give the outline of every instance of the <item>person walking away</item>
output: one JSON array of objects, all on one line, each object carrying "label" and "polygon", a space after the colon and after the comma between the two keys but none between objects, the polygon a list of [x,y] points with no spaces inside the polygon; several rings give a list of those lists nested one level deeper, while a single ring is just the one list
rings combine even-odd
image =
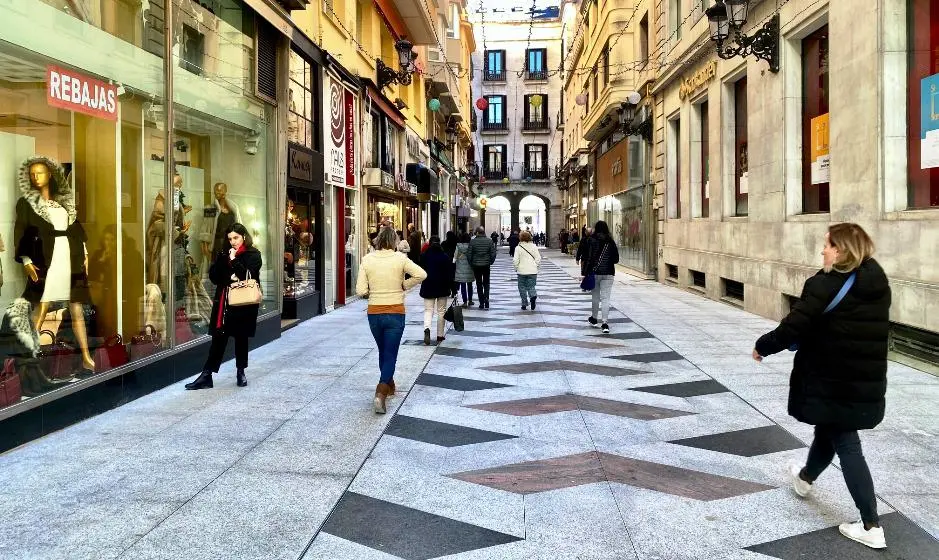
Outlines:
[{"label": "person walking away", "polygon": [[361,297],[368,297],[368,322],[378,349],[380,376],[373,402],[375,413],[382,414],[386,413],[386,399],[395,393],[394,375],[397,356],[405,325],[405,292],[421,283],[427,276],[426,272],[402,253],[395,250],[399,241],[393,229],[385,227],[381,230],[376,240],[376,251],[368,254],[362,259],[356,283],[356,293]]},{"label": "person walking away", "polygon": [[520,242],[517,247],[513,259],[513,264],[518,276],[518,287],[522,303],[521,310],[527,310],[529,304],[534,311],[536,307],[537,293],[536,288],[538,271],[542,258],[538,249],[532,241],[532,235],[527,231],[520,234]]},{"label": "person walking away", "polygon": [[[458,243],[458,237],[454,231],[451,230],[446,233],[446,238],[442,241],[441,246],[443,250],[449,257],[451,264],[455,265],[455,257],[456,247]],[[458,290],[458,284],[454,281],[452,284],[450,297],[455,297]]]},{"label": "person walking away", "polygon": [[493,246],[494,244],[497,248],[501,243],[502,235],[501,233],[492,232],[491,236],[490,236]]},{"label": "person walking away", "polygon": [[520,238],[519,234],[517,230],[513,230],[510,235],[508,239],[509,251],[510,256],[514,257],[516,248],[520,242]]},{"label": "person walking away", "polygon": [[421,231],[417,230],[415,224],[411,223],[407,227],[409,233],[407,241],[408,241],[409,249],[408,256],[415,264],[419,265],[423,238]]},{"label": "person walking away", "polygon": [[822,251],[824,267],[805,282],[800,299],[776,329],[758,338],[752,355],[757,361],[787,349],[796,349],[788,399],[788,413],[799,421],[816,426],[805,466],[789,466],[794,493],[803,498],[810,497],[817,479],[838,454],[844,479],[861,517],[861,521],[839,525],[841,535],[872,548],[886,548],[884,531],[880,525],[873,482],[857,431],[875,428],[884,419],[891,289],[883,269],[873,258],[874,244],[865,231],[857,224],[844,223],[831,226],[826,234]]},{"label": "person walking away", "polygon": [[599,326],[604,334],[608,334],[610,330],[608,322],[611,292],[614,281],[615,265],[619,260],[618,249],[611,235],[607,223],[599,220],[594,227],[594,233],[583,242],[587,244],[584,259],[587,263],[584,268],[585,274],[595,274],[596,281],[592,294],[592,314],[588,319],[589,325],[598,327],[598,311],[600,316]]},{"label": "person walking away", "polygon": [[455,270],[454,281],[458,285],[461,292],[464,307],[472,306],[474,304],[473,299],[473,283],[475,279],[473,269],[468,259],[469,246],[471,239],[469,233],[464,232],[460,236],[454,257]]},{"label": "person walking away", "polygon": [[496,261],[496,244],[485,237],[485,229],[481,226],[476,229],[476,235],[470,242],[467,255],[468,260],[473,269],[477,287],[477,293],[479,300],[479,309],[489,309],[489,294],[491,266]]},{"label": "person walking away", "polygon": [[560,246],[562,253],[566,254],[568,253],[567,246],[567,233],[566,229],[562,229],[558,234],[558,238]]},{"label": "person walking away", "polygon": [[255,336],[259,309],[259,305],[244,305],[231,307],[227,305],[228,292],[231,285],[249,278],[259,281],[262,259],[260,251],[253,246],[253,241],[245,226],[239,223],[233,223],[226,230],[226,237],[230,248],[219,252],[209,270],[209,277],[216,286],[209,329],[212,339],[207,358],[200,375],[192,382],[185,385],[186,390],[195,390],[213,387],[213,373],[218,373],[229,337],[235,339],[236,371],[236,382],[239,387],[247,386],[245,370],[248,366],[248,339]]},{"label": "person walking away", "polygon": [[[588,244],[582,241],[578,246],[575,258],[575,262],[581,265],[581,275],[586,277],[584,255]],[[586,234],[583,238],[585,242],[593,232],[593,228],[589,228],[586,230]]]},{"label": "person walking away", "polygon": [[422,255],[421,266],[428,275],[421,284],[420,294],[424,301],[424,345],[430,345],[430,332],[435,312],[437,317],[437,333],[436,337],[438,343],[444,340],[446,322],[444,317],[452,291],[454,272],[452,260],[442,248],[439,237],[431,236],[428,249]]}]

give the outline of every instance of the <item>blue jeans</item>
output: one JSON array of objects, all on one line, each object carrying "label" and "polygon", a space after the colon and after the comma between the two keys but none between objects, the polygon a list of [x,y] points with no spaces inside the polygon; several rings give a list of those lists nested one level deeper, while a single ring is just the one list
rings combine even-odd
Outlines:
[{"label": "blue jeans", "polygon": [[519,292],[523,306],[528,306],[531,297],[537,297],[536,287],[537,281],[537,275],[523,275],[519,274],[517,282]]},{"label": "blue jeans", "polygon": [[[463,303],[468,303],[466,302],[473,303],[473,282],[460,282],[459,284]],[[467,290],[468,292],[468,300],[467,297]]]},{"label": "blue jeans", "polygon": [[405,314],[369,314],[368,317],[370,329],[377,344],[379,355],[380,383],[389,383],[393,378],[399,348],[405,326]]}]

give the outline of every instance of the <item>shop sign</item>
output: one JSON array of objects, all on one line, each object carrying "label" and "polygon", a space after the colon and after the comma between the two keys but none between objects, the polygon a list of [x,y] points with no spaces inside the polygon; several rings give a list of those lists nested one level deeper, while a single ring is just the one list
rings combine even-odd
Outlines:
[{"label": "shop sign", "polygon": [[406,141],[408,153],[416,162],[421,158],[421,149],[422,141],[416,134],[408,130],[406,134]]},{"label": "shop sign", "polygon": [[326,181],[338,185],[344,185],[346,181],[346,155],[345,90],[340,83],[326,76],[325,81],[325,100],[324,104],[325,114],[324,122],[328,123],[325,154],[326,168]]},{"label": "shop sign", "polygon": [[925,169],[939,167],[939,73],[921,79],[921,109],[921,159],[920,168]]},{"label": "shop sign", "polygon": [[707,65],[696,72],[690,78],[683,78],[679,90],[679,98],[683,100],[710,81],[715,78],[717,69],[717,62],[712,59]]},{"label": "shop sign", "polygon": [[354,131],[354,98],[352,92],[345,91],[345,104],[344,108],[345,118],[346,171],[345,183],[347,187],[354,188],[355,184]]},{"label": "shop sign", "polygon": [[52,65],[48,65],[46,78],[47,88],[47,102],[50,106],[82,113],[92,116],[113,121],[117,121],[117,86]]},{"label": "shop sign", "polygon": [[288,146],[288,174],[290,178],[298,180],[312,182],[313,180],[313,160],[312,155],[304,151],[299,150],[292,146]]},{"label": "shop sign", "polygon": [[829,113],[827,113],[811,119],[811,184],[820,184],[830,182],[829,126]]}]

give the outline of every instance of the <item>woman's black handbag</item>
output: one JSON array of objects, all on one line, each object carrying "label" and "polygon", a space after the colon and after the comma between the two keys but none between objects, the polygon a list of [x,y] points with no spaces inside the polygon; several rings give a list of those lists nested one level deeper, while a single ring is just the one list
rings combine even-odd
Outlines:
[{"label": "woman's black handbag", "polygon": [[458,332],[462,332],[464,329],[464,320],[462,307],[457,304],[457,299],[454,297],[444,316],[445,320],[450,322],[454,325],[454,329]]}]

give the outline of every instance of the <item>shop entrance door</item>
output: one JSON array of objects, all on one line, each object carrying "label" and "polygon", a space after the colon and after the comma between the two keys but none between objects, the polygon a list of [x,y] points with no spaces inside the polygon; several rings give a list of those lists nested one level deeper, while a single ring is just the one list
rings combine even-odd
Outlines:
[{"label": "shop entrance door", "polygon": [[283,319],[304,320],[323,312],[324,255],[323,238],[323,210],[322,193],[315,190],[288,186],[284,232],[284,284]]}]

